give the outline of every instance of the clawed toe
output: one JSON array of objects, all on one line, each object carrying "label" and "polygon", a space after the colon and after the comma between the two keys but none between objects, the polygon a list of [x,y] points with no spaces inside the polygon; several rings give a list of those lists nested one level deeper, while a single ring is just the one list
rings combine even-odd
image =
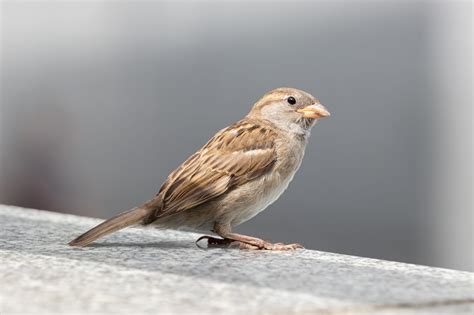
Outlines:
[{"label": "clawed toe", "polygon": [[206,235],[198,238],[195,242],[196,246],[200,248],[206,248],[201,246],[200,247],[199,243],[201,240],[206,239],[207,241],[207,247],[211,247],[213,245],[221,244],[224,239],[216,238],[217,237],[207,236]]},{"label": "clawed toe", "polygon": [[204,249],[206,248],[199,245],[199,242],[204,239],[207,239],[207,248],[221,248],[238,247],[241,245],[240,242],[224,238],[218,238],[210,236],[205,235],[198,238],[195,242],[197,247]]}]

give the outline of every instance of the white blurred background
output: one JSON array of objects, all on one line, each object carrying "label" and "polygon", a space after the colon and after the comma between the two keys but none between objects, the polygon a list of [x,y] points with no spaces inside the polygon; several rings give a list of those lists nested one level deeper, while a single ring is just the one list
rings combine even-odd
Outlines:
[{"label": "white blurred background", "polygon": [[275,241],[303,243],[307,248],[473,271],[473,251],[472,6],[471,1],[255,1],[241,2],[217,1],[6,1],[1,2],[0,203],[4,203],[105,218],[132,207],[154,195],[168,174],[218,130],[245,115],[253,103],[267,91],[280,86],[299,87],[317,96],[333,115],[315,127],[302,167],[287,192],[271,207],[237,230]]}]

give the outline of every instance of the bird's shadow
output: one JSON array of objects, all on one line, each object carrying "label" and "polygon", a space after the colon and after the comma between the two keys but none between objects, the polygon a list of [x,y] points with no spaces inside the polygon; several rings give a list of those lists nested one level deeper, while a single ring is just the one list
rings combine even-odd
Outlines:
[{"label": "bird's shadow", "polygon": [[162,241],[160,242],[149,242],[145,243],[141,242],[111,242],[93,243],[86,246],[89,248],[146,248],[169,249],[191,249],[189,248],[205,250],[216,249],[221,249],[230,250],[239,249],[235,247],[223,245],[207,244],[196,244],[195,242],[183,241]]},{"label": "bird's shadow", "polygon": [[184,242],[172,241],[163,241],[161,242],[150,242],[146,243],[140,242],[106,242],[90,244],[86,247],[95,248],[130,247],[139,248],[175,248],[173,249],[180,248],[190,248],[195,246],[195,244],[188,241]]}]

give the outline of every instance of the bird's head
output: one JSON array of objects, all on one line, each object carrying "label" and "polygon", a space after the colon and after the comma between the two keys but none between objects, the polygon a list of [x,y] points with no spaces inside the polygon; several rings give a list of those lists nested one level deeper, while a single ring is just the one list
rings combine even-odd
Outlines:
[{"label": "bird's head", "polygon": [[278,88],[267,93],[255,103],[248,116],[267,120],[273,123],[278,127],[282,129],[297,133],[304,133],[308,132],[318,119],[330,116],[329,112],[320,102],[320,101],[308,93],[298,89],[297,88]]}]

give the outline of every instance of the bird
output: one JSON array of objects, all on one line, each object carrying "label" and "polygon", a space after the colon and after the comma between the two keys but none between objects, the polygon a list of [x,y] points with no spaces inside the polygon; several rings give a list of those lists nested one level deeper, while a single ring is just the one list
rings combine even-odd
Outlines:
[{"label": "bird", "polygon": [[211,232],[218,236],[203,235],[196,242],[207,240],[207,247],[236,247],[241,249],[262,250],[293,250],[304,247],[297,243],[292,244],[274,243],[255,237],[234,233],[233,228],[249,220],[262,211],[279,198],[286,189],[301,165],[312,127],[322,118],[330,116],[330,112],[315,97],[304,91],[295,88],[281,87],[268,92],[259,99],[244,118],[219,131],[200,149],[186,160],[169,175],[155,196],[141,205],[112,217],[69,242],[70,246],[83,247],[106,235],[132,225],[152,225],[160,228],[183,229]]}]

